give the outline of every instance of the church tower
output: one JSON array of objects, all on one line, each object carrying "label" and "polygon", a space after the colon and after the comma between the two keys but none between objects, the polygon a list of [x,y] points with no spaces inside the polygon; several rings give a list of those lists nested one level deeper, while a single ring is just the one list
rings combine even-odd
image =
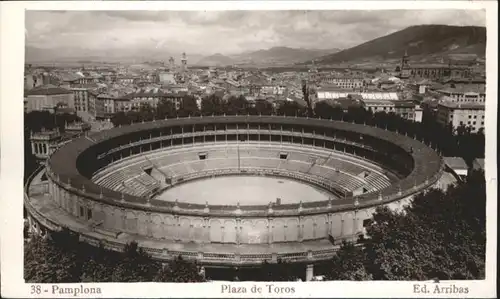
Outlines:
[{"label": "church tower", "polygon": [[169,62],[169,67],[171,72],[175,70],[175,62],[173,57],[170,57]]},{"label": "church tower", "polygon": [[186,52],[182,53],[181,65],[181,69],[183,73],[187,71],[187,62],[186,53],[184,53]]},{"label": "church tower", "polygon": [[405,50],[405,53],[403,57],[402,57],[400,69],[400,78],[402,79],[406,79],[410,77],[410,72],[409,57],[407,53],[407,50]]},{"label": "church tower", "polygon": [[312,63],[312,64],[309,69],[308,72],[309,81],[314,82],[317,80],[318,76],[318,70],[315,63],[315,61],[313,58]]}]

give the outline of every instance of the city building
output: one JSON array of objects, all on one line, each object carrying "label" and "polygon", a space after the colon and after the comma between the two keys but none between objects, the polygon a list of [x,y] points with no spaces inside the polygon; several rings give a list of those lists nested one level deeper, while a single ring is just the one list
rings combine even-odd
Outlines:
[{"label": "city building", "polygon": [[420,64],[421,63],[409,64],[409,55],[405,52],[404,56],[402,58],[400,68],[400,78],[404,79],[413,78],[417,78],[440,79],[447,77],[458,78],[469,78],[472,74],[472,67],[468,65],[456,64],[452,60],[448,63]]},{"label": "city building", "polygon": [[134,76],[128,75],[120,75],[122,76],[117,76],[116,81],[117,83],[122,84],[133,84],[135,82],[136,78]]},{"label": "city building", "polygon": [[460,103],[448,101],[443,101],[437,104],[437,120],[442,126],[451,125],[454,131],[460,126],[470,127],[472,132],[476,132],[481,129],[484,129],[485,107],[484,103]]},{"label": "city building", "polygon": [[104,90],[95,83],[88,84],[76,84],[68,89],[74,93],[75,110],[78,116],[88,121],[91,118],[95,118],[96,114],[95,112],[96,108],[96,97],[99,90]]},{"label": "city building", "polygon": [[26,112],[37,111],[47,111],[54,112],[58,106],[62,106],[71,109],[75,109],[74,93],[72,91],[55,86],[50,84],[48,85],[40,86],[27,91],[25,95],[26,97]]},{"label": "city building", "polygon": [[402,118],[412,121],[417,122],[421,122],[422,120],[423,111],[421,107],[417,105],[412,101],[406,101],[402,100],[404,101],[392,101],[394,105],[394,113]]},{"label": "city building", "polygon": [[260,92],[261,93],[267,95],[283,95],[286,93],[287,89],[285,86],[275,85],[265,85],[261,87]]},{"label": "city building", "polygon": [[399,100],[398,92],[376,91],[347,91],[343,89],[327,88],[321,87],[317,88],[316,97],[318,101],[330,99],[334,99],[345,98],[349,95],[359,95],[364,100]]},{"label": "city building", "polygon": [[44,160],[48,159],[53,152],[57,149],[57,146],[60,141],[62,136],[57,129],[53,130],[46,130],[42,128],[41,132],[30,133],[30,138],[32,150],[32,154],[39,160]]},{"label": "city building", "polygon": [[57,85],[59,82],[56,77],[51,74],[47,72],[39,73],[41,72],[32,72],[34,73],[26,74],[24,77],[24,89],[28,90],[41,86],[50,84]]},{"label": "city building", "polygon": [[96,91],[90,90],[89,93],[89,99],[88,104],[89,102],[89,107],[88,112],[92,119],[104,118],[104,102],[97,99],[97,96],[100,94]]},{"label": "city building", "polygon": [[69,89],[74,93],[75,109],[77,113],[77,114],[82,111],[83,112],[88,112],[89,106],[89,90],[83,86],[78,86],[80,87],[73,87]]},{"label": "city building", "polygon": [[104,79],[104,77],[97,74],[89,74],[85,75],[85,74],[81,72],[77,72],[75,73],[67,73],[62,75],[61,78],[61,85],[70,88],[74,86],[91,84],[100,82],[101,79]]},{"label": "city building", "polygon": [[422,80],[415,81],[407,85],[410,89],[417,93],[422,95],[426,93],[428,89],[432,86],[432,81],[431,81],[427,79],[420,79]]},{"label": "city building", "polygon": [[486,91],[484,87],[475,88],[471,87],[466,87],[462,86],[462,87],[451,88],[451,87],[438,90],[436,91],[439,93],[450,98],[450,101],[458,103],[484,103],[485,101]]},{"label": "city building", "polygon": [[96,108],[95,115],[96,113],[96,118],[106,118],[119,111],[115,111],[115,100],[120,102],[120,99],[121,95],[116,92],[112,93],[113,92],[109,92],[107,93],[102,93],[97,96],[96,101]]},{"label": "city building", "polygon": [[141,106],[148,105],[153,108],[156,108],[161,101],[169,101],[173,103],[176,109],[180,109],[185,93],[176,93],[166,92],[157,88],[153,88],[151,89],[137,89],[136,91],[124,95],[116,93],[112,94],[105,93],[97,95],[96,106],[96,118],[105,118],[119,112],[126,112],[140,109]]},{"label": "city building", "polygon": [[176,84],[176,81],[173,73],[169,72],[161,72],[163,73],[159,73],[158,77],[159,79],[159,83],[162,84]]},{"label": "city building", "polygon": [[486,86],[486,79],[483,77],[476,77],[472,78],[451,78],[444,80],[441,82],[444,86],[452,88],[463,88],[480,89],[484,89]]},{"label": "city building", "polygon": [[86,132],[90,131],[91,127],[92,126],[88,123],[84,122],[74,122],[70,123],[66,123],[65,126],[65,134],[74,136],[79,135]]},{"label": "city building", "polygon": [[[317,100],[313,104],[315,105],[317,101],[326,101],[330,104],[338,103],[343,107],[353,106],[348,103],[355,101],[360,102],[365,109],[370,111],[373,113],[382,112],[389,113],[393,113],[401,117],[412,121],[421,122],[423,111],[421,107],[412,101],[406,100],[400,100],[400,98],[396,92],[353,92],[331,91],[317,91]],[[343,102],[348,98],[348,102]]]},{"label": "city building", "polygon": [[323,102],[325,102],[331,106],[336,108],[340,108],[346,114],[349,110],[349,108],[356,108],[363,107],[363,103],[358,99],[355,97],[349,97],[347,98],[341,98],[333,100],[333,99],[326,100]]},{"label": "city building", "polygon": [[340,75],[334,75],[325,77],[321,79],[320,80],[321,85],[332,85],[338,88],[355,90],[353,89],[361,89],[364,85],[364,78],[360,76],[354,76],[342,74]]},{"label": "city building", "polygon": [[362,101],[364,106],[366,110],[370,111],[373,113],[381,112],[390,113],[394,113],[396,112],[396,108],[395,101],[380,99],[363,99]]}]

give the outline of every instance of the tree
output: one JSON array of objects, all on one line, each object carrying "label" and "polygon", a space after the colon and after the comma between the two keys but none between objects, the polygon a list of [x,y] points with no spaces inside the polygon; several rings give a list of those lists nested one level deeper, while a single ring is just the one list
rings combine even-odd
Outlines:
[{"label": "tree", "polygon": [[372,221],[366,228],[368,238],[356,246],[350,243],[344,243],[333,259],[320,267],[328,280],[428,280],[436,278],[442,280],[475,279],[485,279],[485,246],[486,242],[485,219],[485,209],[486,201],[484,173],[472,171],[465,182],[450,188],[445,192],[433,189],[424,194],[417,195],[412,203],[400,212],[393,211],[385,207],[378,207]]},{"label": "tree", "polygon": [[228,100],[226,108],[226,114],[233,115],[246,115],[249,111],[249,104],[245,97],[243,96],[236,97],[232,96]]},{"label": "tree", "polygon": [[272,115],[273,113],[273,107],[271,103],[266,100],[256,100],[255,102],[255,106],[253,109],[249,109],[251,114],[260,115]]},{"label": "tree", "polygon": [[177,114],[176,108],[173,102],[165,99],[162,99],[158,104],[155,113],[155,117],[158,119],[172,118],[176,116]]},{"label": "tree", "polygon": [[33,111],[24,115],[25,124],[29,129],[30,131],[35,132],[41,132],[42,128],[50,130],[56,128],[55,118],[54,115],[47,111]]},{"label": "tree", "polygon": [[53,116],[54,118],[55,123],[55,127],[59,129],[60,132],[64,132],[66,124],[68,124],[76,122],[80,122],[83,120],[75,114],[65,113],[60,113],[58,114]]},{"label": "tree", "polygon": [[310,90],[308,85],[306,81],[304,80],[302,83],[302,89],[304,101],[306,102],[307,106],[307,113],[308,117],[313,117],[313,114],[314,112],[312,108],[312,105],[310,97]]},{"label": "tree", "polygon": [[[338,113],[337,112],[334,107],[327,102],[325,101],[319,101],[321,102],[317,102],[314,109],[315,113],[316,116],[323,119],[328,119],[332,118],[333,119],[334,114]],[[340,114],[342,114],[342,110],[340,110]]]},{"label": "tree", "polygon": [[179,117],[198,116],[200,115],[200,111],[195,97],[187,95],[183,97],[182,101],[181,106],[178,112],[177,112]]},{"label": "tree", "polygon": [[82,244],[82,249],[86,254],[87,257],[85,262],[82,267],[82,282],[113,282],[113,274],[115,270],[119,264],[119,256],[115,253],[105,249],[101,244],[98,248],[87,244]]},{"label": "tree", "polygon": [[452,187],[445,192],[438,190],[432,190],[415,198],[411,206],[407,207],[402,214],[383,208],[379,208],[374,216],[374,223],[367,228],[368,239],[366,243],[366,262],[368,272],[372,274],[374,279],[391,280],[423,280],[437,278],[442,280],[461,279],[484,279],[485,235],[485,185],[483,173],[472,173],[469,177],[467,183]]},{"label": "tree", "polygon": [[167,263],[163,266],[155,277],[153,281],[160,282],[201,282],[205,281],[204,277],[200,273],[200,272],[196,263],[186,261],[179,255],[176,259]]},{"label": "tree", "polygon": [[[46,283],[62,283],[79,282],[81,274],[81,262],[77,253],[71,245],[72,237],[66,232],[54,234],[55,240],[48,238],[43,238],[35,236],[24,246],[25,263],[24,268],[24,277],[27,282]],[[67,242],[71,242],[64,245],[58,242]]]},{"label": "tree", "polygon": [[305,115],[306,111],[306,109],[298,104],[297,102],[293,101],[286,101],[280,106],[279,107],[277,112],[279,115],[294,116],[301,116]]},{"label": "tree", "polygon": [[119,111],[121,112],[116,113],[112,116],[111,121],[114,127],[117,127],[123,125],[127,125],[131,124],[131,121],[127,115],[123,111]]},{"label": "tree", "polygon": [[113,273],[113,277],[112,281],[117,282],[137,282],[152,281],[162,266],[160,263],[152,260],[150,256],[143,251],[135,241],[126,245],[119,262]]},{"label": "tree", "polygon": [[364,265],[366,258],[365,253],[361,247],[349,242],[343,242],[339,250],[333,258],[322,266],[325,270],[325,276],[327,280],[371,280],[372,276],[367,272]]},{"label": "tree", "polygon": [[185,261],[180,257],[171,262],[167,262],[164,268],[159,261],[154,260],[135,242],[126,245],[122,253],[108,250],[102,246],[96,247],[79,241],[77,235],[65,230],[61,232],[51,233],[49,238],[33,237],[25,246],[25,281],[37,283],[90,282],[146,282],[153,281],[176,282],[195,282],[204,280],[198,271],[196,263]]},{"label": "tree", "polygon": [[214,94],[211,95],[202,99],[201,106],[201,111],[202,115],[219,115],[225,112],[225,104],[222,100],[221,98]]}]

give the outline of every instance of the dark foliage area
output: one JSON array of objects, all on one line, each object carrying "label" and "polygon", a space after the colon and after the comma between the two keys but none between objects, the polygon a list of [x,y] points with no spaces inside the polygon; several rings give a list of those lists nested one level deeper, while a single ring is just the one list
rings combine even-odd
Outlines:
[{"label": "dark foliage area", "polygon": [[154,260],[134,242],[126,245],[123,252],[116,252],[108,250],[102,247],[95,247],[79,241],[77,236],[68,231],[51,233],[50,238],[33,237],[25,245],[24,250],[25,258],[24,277],[27,282],[46,283],[91,282],[146,282],[150,281],[163,282],[204,282],[204,277],[199,274],[198,265],[192,262],[186,261],[179,257],[162,265],[162,263]]},{"label": "dark foliage area", "polygon": [[361,246],[350,243],[344,243],[338,252],[337,256],[322,266],[328,280],[428,280],[432,279],[447,280],[485,279],[486,214],[486,192],[484,174],[480,172],[471,172],[466,182],[449,188],[446,192],[434,189],[416,197],[411,205],[400,212],[391,211],[386,207],[379,207],[373,217],[373,221],[367,228],[368,237]]}]

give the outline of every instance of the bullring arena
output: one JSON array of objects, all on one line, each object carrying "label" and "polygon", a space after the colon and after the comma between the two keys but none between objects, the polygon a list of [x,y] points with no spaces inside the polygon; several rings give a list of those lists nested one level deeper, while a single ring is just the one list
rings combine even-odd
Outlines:
[{"label": "bullring arena", "polygon": [[29,178],[25,188],[25,205],[31,230],[41,234],[66,228],[78,233],[83,241],[120,252],[127,242],[135,241],[155,259],[168,260],[180,255],[206,266],[253,266],[279,260],[306,264],[308,279],[312,276],[313,264],[331,258],[343,240],[355,241],[365,233],[364,229],[377,206],[386,205],[394,209],[400,209],[416,195],[435,185],[443,172],[442,158],[432,148],[417,140],[382,129],[359,124],[317,119],[271,116],[216,116],[162,120],[116,128],[86,135],[64,145],[52,154],[46,165]]}]

